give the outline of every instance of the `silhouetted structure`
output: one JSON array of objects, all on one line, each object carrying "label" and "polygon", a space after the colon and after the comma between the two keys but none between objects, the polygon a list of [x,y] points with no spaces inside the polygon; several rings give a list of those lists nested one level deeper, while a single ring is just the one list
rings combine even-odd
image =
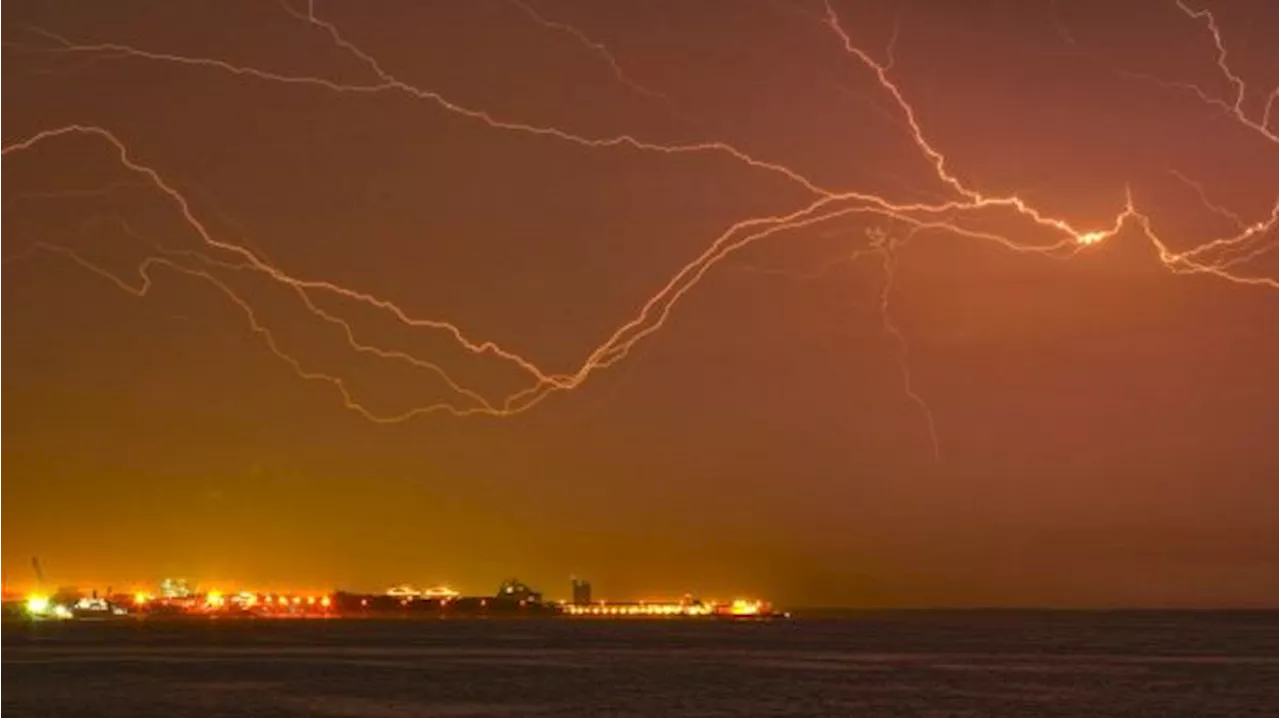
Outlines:
[{"label": "silhouetted structure", "polygon": [[592,597],[591,585],[589,581],[575,577],[571,579],[572,597],[572,602],[577,605],[583,605],[591,603]]},{"label": "silhouetted structure", "polygon": [[508,600],[531,603],[541,603],[542,599],[542,595],[516,579],[512,578],[505,581],[500,585],[496,598]]},{"label": "silhouetted structure", "polygon": [[334,614],[350,618],[369,618],[384,617],[445,619],[450,618],[547,617],[559,615],[558,607],[550,606],[530,600],[510,598],[516,594],[515,590],[511,595],[505,594],[499,597],[474,597],[462,596],[442,599],[428,598],[405,598],[383,595],[374,595],[338,592],[332,596]]}]

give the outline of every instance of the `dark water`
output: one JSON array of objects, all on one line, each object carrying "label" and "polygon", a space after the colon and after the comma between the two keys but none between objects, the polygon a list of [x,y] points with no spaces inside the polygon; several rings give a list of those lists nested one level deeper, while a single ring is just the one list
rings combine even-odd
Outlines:
[{"label": "dark water", "polygon": [[560,620],[373,622],[221,622],[182,624],[5,626],[3,633],[1,711],[12,716],[340,716],[779,716],[1263,716],[1277,713],[1276,613],[901,612],[772,623],[664,622],[603,622]]}]

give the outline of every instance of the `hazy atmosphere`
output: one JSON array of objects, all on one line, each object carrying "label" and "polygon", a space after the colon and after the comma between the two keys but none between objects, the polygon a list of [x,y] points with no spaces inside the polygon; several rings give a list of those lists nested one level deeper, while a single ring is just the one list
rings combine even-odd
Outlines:
[{"label": "hazy atmosphere", "polygon": [[481,2],[238,2],[27,2],[4,10],[4,332],[4,587],[33,585],[33,555],[51,585],[131,587],[181,575],[201,584],[376,591],[397,583],[440,584],[487,596],[509,575],[563,598],[571,575],[589,576],[600,598],[763,595],[782,606],[1023,606],[1274,607],[1277,575],[1276,3],[1144,1],[910,2],[485,0]]}]

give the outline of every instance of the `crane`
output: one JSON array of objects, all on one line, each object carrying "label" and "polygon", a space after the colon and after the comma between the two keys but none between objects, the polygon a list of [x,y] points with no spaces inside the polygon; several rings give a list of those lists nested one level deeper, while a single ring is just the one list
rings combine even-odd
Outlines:
[{"label": "crane", "polygon": [[42,589],[45,583],[45,579],[37,556],[32,556],[31,562],[37,581],[37,588]]}]

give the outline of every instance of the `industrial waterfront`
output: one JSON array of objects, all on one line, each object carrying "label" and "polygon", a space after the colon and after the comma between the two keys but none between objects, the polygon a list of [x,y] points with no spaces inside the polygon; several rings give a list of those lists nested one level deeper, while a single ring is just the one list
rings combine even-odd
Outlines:
[{"label": "industrial waterfront", "polygon": [[61,621],[106,620],[399,618],[410,619],[523,618],[632,619],[773,619],[790,617],[763,600],[737,598],[729,601],[702,600],[690,594],[674,600],[594,601],[590,583],[576,578],[571,581],[571,600],[546,601],[541,592],[514,578],[503,581],[492,595],[465,595],[446,586],[419,589],[404,583],[376,593],[344,591],[291,592],[283,591],[201,589],[182,579],[163,579],[156,588],[123,592],[63,588],[50,593],[37,590],[25,595],[6,593],[2,604],[5,621]]}]

